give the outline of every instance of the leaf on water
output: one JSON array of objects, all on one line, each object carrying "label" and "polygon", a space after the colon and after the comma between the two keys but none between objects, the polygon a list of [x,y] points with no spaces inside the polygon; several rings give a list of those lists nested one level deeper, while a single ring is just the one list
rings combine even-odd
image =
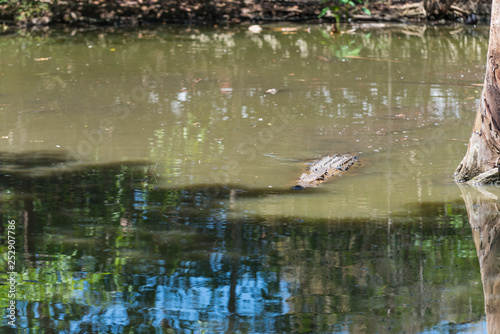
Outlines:
[{"label": "leaf on water", "polygon": [[48,57],[44,58],[34,58],[35,61],[47,61],[51,59],[51,57]]},{"label": "leaf on water", "polygon": [[272,94],[276,94],[278,91],[277,89],[273,88],[266,90],[266,93]]}]

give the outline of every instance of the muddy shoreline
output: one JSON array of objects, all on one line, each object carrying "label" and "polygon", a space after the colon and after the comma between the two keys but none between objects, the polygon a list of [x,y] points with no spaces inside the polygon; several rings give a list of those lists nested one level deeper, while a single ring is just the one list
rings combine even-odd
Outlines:
[{"label": "muddy shoreline", "polygon": [[[0,32],[22,27],[64,25],[77,27],[100,26],[124,27],[161,24],[210,25],[256,24],[284,22],[317,23],[334,22],[335,16],[330,13],[320,18],[318,17],[325,6],[324,2],[316,0],[246,1],[226,0],[222,1],[196,0],[173,1],[145,0],[123,1],[118,0],[112,1],[95,0],[83,2],[79,1],[21,2],[8,1],[0,5]],[[444,24],[455,22],[465,22],[467,15],[474,14],[482,21],[487,21],[492,2],[482,1],[458,1],[443,15],[439,17],[428,15],[422,2],[403,1],[399,2],[368,2],[365,6],[372,14],[367,15],[361,6],[342,8],[349,10],[338,12],[341,22],[382,22]]]}]

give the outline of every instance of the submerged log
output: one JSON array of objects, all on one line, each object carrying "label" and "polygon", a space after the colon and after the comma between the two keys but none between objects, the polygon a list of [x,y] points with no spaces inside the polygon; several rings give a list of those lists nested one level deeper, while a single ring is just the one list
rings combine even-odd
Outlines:
[{"label": "submerged log", "polygon": [[309,173],[303,173],[296,184],[292,189],[302,189],[310,187],[315,187],[324,182],[340,174],[345,171],[358,160],[357,157],[348,154],[340,156],[339,155],[327,156],[318,161],[309,169]]}]

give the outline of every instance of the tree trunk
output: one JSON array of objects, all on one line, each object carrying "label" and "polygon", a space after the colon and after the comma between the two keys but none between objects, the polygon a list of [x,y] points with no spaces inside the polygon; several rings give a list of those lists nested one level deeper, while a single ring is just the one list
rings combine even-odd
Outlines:
[{"label": "tree trunk", "polygon": [[455,171],[455,180],[459,182],[482,183],[500,183],[499,171],[500,155],[500,39],[500,0],[493,0],[491,16],[490,35],[485,79],[480,101],[466,155]]}]

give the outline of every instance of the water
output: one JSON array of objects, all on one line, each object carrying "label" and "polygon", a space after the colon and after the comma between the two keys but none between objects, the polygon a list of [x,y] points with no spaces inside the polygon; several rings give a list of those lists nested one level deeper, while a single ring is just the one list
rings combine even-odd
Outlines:
[{"label": "water", "polygon": [[[2,265],[6,266],[7,219],[17,220],[17,326],[31,333],[40,331],[120,333],[277,332],[421,333],[486,332],[484,300],[478,259],[461,192],[452,179],[454,169],[464,155],[484,75],[488,34],[487,27],[356,27],[357,31],[331,36],[327,26],[270,26],[258,35],[244,29],[206,29],[166,27],[137,30],[52,31],[45,35],[5,36],[0,37],[0,94],[1,210],[4,246]],[[311,160],[333,153],[350,153],[360,156],[359,166],[319,188],[297,191],[290,189]],[[6,284],[0,300],[5,308],[9,302]]]}]

